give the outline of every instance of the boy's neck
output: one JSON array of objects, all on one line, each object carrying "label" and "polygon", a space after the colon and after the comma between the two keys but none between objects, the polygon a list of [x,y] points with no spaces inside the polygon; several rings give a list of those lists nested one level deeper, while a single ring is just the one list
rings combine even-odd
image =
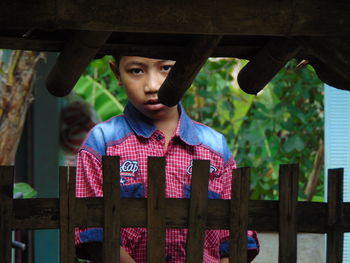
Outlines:
[{"label": "boy's neck", "polygon": [[177,110],[175,111],[174,111],[166,118],[159,120],[154,120],[154,124],[157,128],[159,130],[164,133],[166,141],[166,146],[165,144],[166,148],[170,140],[174,134],[177,127],[180,116],[179,111]]}]

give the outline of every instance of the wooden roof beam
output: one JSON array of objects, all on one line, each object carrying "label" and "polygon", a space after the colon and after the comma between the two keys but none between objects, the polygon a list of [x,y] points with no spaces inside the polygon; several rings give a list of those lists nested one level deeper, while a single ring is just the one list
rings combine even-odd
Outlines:
[{"label": "wooden roof beam", "polygon": [[[100,56],[119,53],[128,56],[146,56],[156,58],[166,58],[175,60],[177,56],[183,52],[185,47],[180,45],[158,44],[157,43],[144,45],[140,44],[126,43],[106,43],[102,45],[97,54],[98,58]],[[51,52],[61,52],[65,46],[65,42],[62,40],[49,40],[14,37],[0,37],[0,48],[6,49],[21,50],[46,51]],[[213,57],[233,57],[243,59],[251,59],[252,54],[256,54],[261,47],[261,44],[232,44],[228,45],[224,45],[216,46],[211,55]]]},{"label": "wooden roof beam", "polygon": [[174,1],[152,0],[145,1],[133,0],[120,0],[116,1],[108,0],[93,1],[89,0],[32,0],[28,1],[14,0],[2,0],[0,4],[0,29],[45,29],[49,30],[62,29],[127,32],[179,33],[196,34],[241,35],[292,36],[342,36],[350,34],[350,2],[346,0],[331,1],[327,0],[271,0],[267,1],[253,0],[208,0],[194,1],[178,0]]}]

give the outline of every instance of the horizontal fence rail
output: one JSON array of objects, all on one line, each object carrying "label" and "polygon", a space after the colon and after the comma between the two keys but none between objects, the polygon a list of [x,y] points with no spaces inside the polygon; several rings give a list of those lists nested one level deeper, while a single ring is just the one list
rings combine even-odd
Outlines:
[{"label": "horizontal fence rail", "polygon": [[190,199],[165,198],[165,179],[165,165],[165,159],[158,157],[149,157],[148,186],[148,199],[119,198],[119,157],[103,157],[104,197],[75,198],[75,168],[60,167],[60,198],[17,199],[12,201],[13,167],[0,167],[0,263],[9,263],[11,259],[10,236],[11,230],[40,229],[60,229],[61,262],[74,262],[74,227],[101,227],[105,228],[102,257],[108,259],[103,262],[119,262],[119,242],[120,227],[145,227],[149,229],[148,248],[148,262],[155,258],[164,258],[165,228],[189,228],[187,251],[191,251],[187,256],[186,262],[202,262],[203,254],[197,251],[203,251],[204,233],[205,229],[231,229],[230,262],[241,263],[246,262],[246,237],[247,229],[280,233],[279,250],[279,262],[296,262],[297,244],[296,236],[298,232],[317,233],[328,233],[327,252],[327,262],[341,262],[342,256],[343,232],[350,232],[350,203],[344,203],[342,199],[342,187],[343,169],[329,169],[328,203],[314,202],[297,202],[298,184],[298,165],[281,165],[279,179],[280,189],[280,201],[257,201],[249,200],[249,186],[250,168],[241,168],[233,171],[232,190],[232,200],[207,199],[208,183],[209,161],[194,160],[192,180],[193,193]]},{"label": "horizontal fence rail", "polygon": [[[13,212],[11,216],[12,230],[41,229],[57,229],[60,227],[59,220],[59,200],[54,198],[39,198],[37,199],[13,200]],[[328,224],[327,219],[327,203],[311,202],[298,202],[297,207],[297,232],[312,233],[327,233]],[[260,231],[279,232],[279,216],[278,211],[279,205],[279,201],[255,201],[249,200],[249,209],[248,228]],[[103,198],[85,198],[83,199],[76,199],[76,210],[80,212],[75,215],[76,225],[90,227],[94,226],[99,227],[103,226]],[[120,202],[122,213],[120,217],[122,227],[147,227],[147,199],[137,199],[123,198]],[[188,228],[188,223],[187,218],[190,202],[190,200],[169,198],[165,200],[166,205],[165,216],[165,223],[167,228]],[[226,200],[208,200],[207,229],[217,229],[221,227],[228,230],[230,226],[229,219],[230,202]],[[343,215],[341,227],[344,232],[350,232],[350,203],[346,202],[343,205]]]}]

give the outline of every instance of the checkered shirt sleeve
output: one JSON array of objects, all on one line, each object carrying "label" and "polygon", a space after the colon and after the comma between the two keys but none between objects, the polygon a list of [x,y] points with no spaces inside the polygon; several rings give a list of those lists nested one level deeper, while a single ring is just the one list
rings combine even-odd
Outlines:
[{"label": "checkered shirt sleeve", "polygon": [[[76,198],[93,197],[100,197],[103,195],[102,188],[102,167],[101,163],[96,156],[85,150],[80,150],[78,154],[77,164],[76,181]],[[81,229],[75,228],[75,244],[81,244],[80,237],[80,233],[87,229]]]}]

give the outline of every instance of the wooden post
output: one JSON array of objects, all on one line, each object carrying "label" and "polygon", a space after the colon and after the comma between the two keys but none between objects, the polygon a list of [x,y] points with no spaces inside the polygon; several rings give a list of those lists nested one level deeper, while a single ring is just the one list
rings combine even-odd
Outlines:
[{"label": "wooden post", "polygon": [[193,160],[192,176],[191,183],[191,193],[189,215],[188,235],[186,251],[187,251],[186,260],[187,263],[199,263],[203,262],[204,240],[207,220],[208,202],[208,185],[210,169],[210,160]]},{"label": "wooden post", "polygon": [[248,219],[248,207],[249,203],[250,187],[250,168],[240,168],[232,171],[232,183],[230,207],[230,247],[229,262],[240,263],[247,263],[247,241]]},{"label": "wooden post", "polygon": [[103,156],[102,160],[103,178],[103,190],[104,212],[104,229],[103,234],[104,238],[103,243],[103,249],[102,254],[103,258],[103,262],[108,263],[120,263],[120,215],[121,211],[120,200],[120,169],[119,156]]},{"label": "wooden post", "polygon": [[222,38],[222,36],[218,35],[203,35],[201,36],[195,36],[187,49],[183,53],[181,56],[176,59],[176,62],[166,79],[160,88],[158,94],[159,100],[165,105],[170,107],[176,105],[180,100],[185,92],[191,85],[195,77]]},{"label": "wooden post", "polygon": [[328,172],[328,220],[327,243],[327,263],[341,263],[342,261],[344,232],[342,228],[343,214],[343,169],[329,169]]},{"label": "wooden post", "polygon": [[62,263],[75,263],[75,246],[74,229],[75,225],[74,216],[76,212],[75,209],[75,167],[59,167],[59,176],[60,183],[59,187],[60,195],[59,197],[60,201],[60,261]]},{"label": "wooden post", "polygon": [[298,180],[299,168],[297,164],[289,164],[287,165],[281,165],[279,175],[279,263],[297,263],[297,210],[298,188]]},{"label": "wooden post", "polygon": [[161,157],[148,157],[148,188],[147,211],[148,244],[147,245],[147,262],[151,263],[156,262],[165,262],[165,236],[166,238],[165,229],[165,184],[166,180],[165,167],[166,165],[165,158]]},{"label": "wooden post", "polygon": [[13,201],[13,189],[14,167],[12,166],[0,166],[0,263],[11,263],[11,256],[12,231],[12,226],[11,219],[12,221]]}]

